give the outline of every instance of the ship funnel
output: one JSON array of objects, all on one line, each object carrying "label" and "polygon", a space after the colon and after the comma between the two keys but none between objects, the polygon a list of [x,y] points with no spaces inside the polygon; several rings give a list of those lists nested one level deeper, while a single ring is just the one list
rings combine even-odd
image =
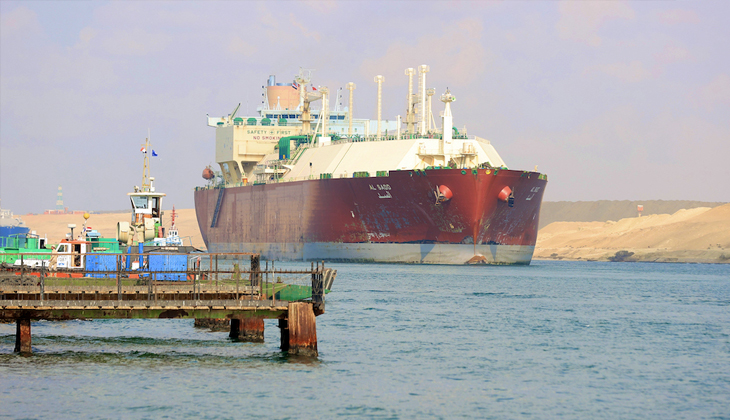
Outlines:
[{"label": "ship funnel", "polygon": [[380,75],[376,75],[374,81],[378,84],[377,101],[377,139],[380,140],[381,138],[381,122],[382,100],[382,84],[384,80],[384,76]]}]

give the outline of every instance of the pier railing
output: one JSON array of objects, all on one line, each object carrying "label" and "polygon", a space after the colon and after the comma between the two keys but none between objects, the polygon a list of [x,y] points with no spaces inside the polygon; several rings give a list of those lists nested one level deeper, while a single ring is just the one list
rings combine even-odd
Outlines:
[{"label": "pier railing", "polygon": [[245,253],[194,253],[188,254],[166,253],[129,254],[109,253],[71,254],[25,253],[16,257],[15,264],[0,263],[0,300],[37,301],[47,306],[52,301],[131,301],[168,302],[192,301],[231,302],[254,301],[274,306],[278,303],[301,301],[324,302],[324,296],[329,290],[336,274],[335,270],[325,268],[324,262],[311,263],[309,269],[280,269],[271,261],[261,262],[259,254]]}]

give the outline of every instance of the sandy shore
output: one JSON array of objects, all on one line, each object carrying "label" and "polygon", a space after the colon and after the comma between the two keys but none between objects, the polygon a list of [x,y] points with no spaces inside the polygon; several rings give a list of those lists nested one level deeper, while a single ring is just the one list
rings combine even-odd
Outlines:
[{"label": "sandy shore", "polygon": [[[42,237],[46,236],[51,243],[58,243],[70,231],[67,224],[76,224],[75,235],[84,223],[83,215],[25,215],[21,217],[28,227]],[[194,209],[176,210],[177,216],[176,223],[180,236],[184,238],[184,244],[188,245],[192,239],[192,245],[203,250],[205,246],[199,230]],[[116,237],[116,231],[117,221],[131,221],[131,211],[124,213],[114,213],[92,214],[88,221],[87,226],[99,231],[102,236],[112,238]],[[166,210],[163,215],[164,227],[169,230],[171,210]]]},{"label": "sandy shore", "polygon": [[688,210],[680,210],[674,213],[622,219],[618,221],[598,222],[554,222],[539,231],[536,249],[534,259],[587,260],[607,261],[616,257],[616,252],[623,251],[624,256],[633,252],[623,260],[632,261],[725,263],[730,263],[730,204],[713,208],[696,208]]}]

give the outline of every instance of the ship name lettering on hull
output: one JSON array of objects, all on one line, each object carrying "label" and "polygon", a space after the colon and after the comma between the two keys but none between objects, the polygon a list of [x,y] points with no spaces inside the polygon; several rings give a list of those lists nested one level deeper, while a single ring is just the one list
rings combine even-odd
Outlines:
[{"label": "ship name lettering on hull", "polygon": [[368,239],[383,239],[391,236],[390,233],[378,232],[374,233],[368,233]]}]

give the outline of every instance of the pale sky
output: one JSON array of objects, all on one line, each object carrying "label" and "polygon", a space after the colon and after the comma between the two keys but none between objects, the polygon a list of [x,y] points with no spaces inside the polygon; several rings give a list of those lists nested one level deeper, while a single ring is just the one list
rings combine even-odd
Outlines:
[{"label": "pale sky", "polygon": [[[54,209],[58,185],[63,187],[65,205],[74,210],[118,210],[130,208],[127,193],[143,179],[141,145],[150,130],[153,148],[160,155],[151,162],[158,190],[167,193],[164,207],[193,208],[193,187],[204,184],[202,169],[214,162],[214,129],[206,126],[206,114],[223,117],[242,102],[240,114],[252,114],[261,102],[261,87],[271,73],[280,81],[290,81],[301,67],[315,69],[313,83],[335,90],[355,81],[355,117],[376,118],[376,75],[383,74],[384,120],[405,114],[407,80],[403,69],[428,63],[427,84],[441,94],[447,86],[458,100],[452,104],[455,125],[491,141],[511,169],[537,169],[549,175],[545,201],[674,199],[730,202],[730,1],[621,1],[291,2],[143,2],[0,1],[0,197],[2,206],[19,214]],[[442,111],[442,104],[434,100],[434,115]],[[348,105],[346,90],[340,103]]]}]

